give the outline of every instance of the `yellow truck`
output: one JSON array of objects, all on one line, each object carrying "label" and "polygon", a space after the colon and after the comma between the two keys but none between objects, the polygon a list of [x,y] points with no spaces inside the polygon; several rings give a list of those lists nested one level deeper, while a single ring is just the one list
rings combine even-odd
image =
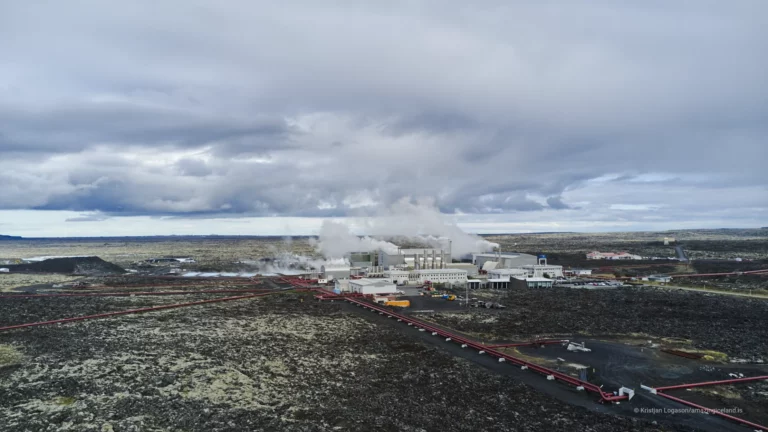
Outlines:
[{"label": "yellow truck", "polygon": [[410,305],[410,301],[408,300],[392,300],[385,302],[385,306],[402,307],[409,307]]}]

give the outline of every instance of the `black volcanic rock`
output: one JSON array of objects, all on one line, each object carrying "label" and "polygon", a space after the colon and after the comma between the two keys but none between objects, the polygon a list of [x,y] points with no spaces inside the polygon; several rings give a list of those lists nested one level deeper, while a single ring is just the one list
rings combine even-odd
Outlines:
[{"label": "black volcanic rock", "polygon": [[82,275],[101,275],[122,274],[127,272],[124,269],[112,263],[105,261],[98,257],[86,257],[53,258],[42,261],[16,265],[4,266],[9,269],[11,273],[58,273]]}]

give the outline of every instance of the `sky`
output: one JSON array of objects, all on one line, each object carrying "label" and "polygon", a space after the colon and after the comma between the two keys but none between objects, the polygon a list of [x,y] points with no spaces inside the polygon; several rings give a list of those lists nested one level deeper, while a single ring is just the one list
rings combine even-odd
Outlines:
[{"label": "sky", "polygon": [[455,1],[226,1],[36,2],[5,0],[0,5],[0,232],[31,237],[187,234],[300,235],[316,233],[325,218],[344,220],[388,211],[405,201],[427,206],[470,232],[623,231],[768,226],[768,3],[762,0],[617,2],[561,0],[459,2]]}]

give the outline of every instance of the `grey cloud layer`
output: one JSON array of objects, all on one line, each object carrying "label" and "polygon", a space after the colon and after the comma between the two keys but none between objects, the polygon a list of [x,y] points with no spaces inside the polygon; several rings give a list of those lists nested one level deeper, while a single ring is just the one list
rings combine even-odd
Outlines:
[{"label": "grey cloud layer", "polygon": [[[214,214],[327,216],[357,213],[365,203],[388,205],[406,196],[431,197],[443,212],[484,213],[576,209],[603,211],[616,204],[662,205],[634,215],[673,218],[705,199],[719,201],[718,189],[728,188],[728,208],[765,216],[768,176],[762,166],[768,158],[768,55],[768,5],[764,1],[651,3],[623,7],[599,2],[492,2],[478,8],[462,2],[393,2],[329,7],[306,1],[270,2],[133,2],[118,5],[84,1],[42,6],[19,2],[0,5],[0,140],[0,209],[29,208],[127,214],[205,215]],[[648,173],[668,175],[677,180],[636,182]],[[607,174],[617,174],[608,184],[591,181]]]}]

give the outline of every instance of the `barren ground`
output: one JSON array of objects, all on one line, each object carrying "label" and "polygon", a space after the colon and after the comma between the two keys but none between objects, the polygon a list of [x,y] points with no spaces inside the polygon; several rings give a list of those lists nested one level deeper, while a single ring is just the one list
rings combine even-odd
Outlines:
[{"label": "barren ground", "polygon": [[[24,357],[0,368],[0,429],[7,431],[94,431],[357,430],[510,430],[549,431],[553,430],[626,431],[662,430],[644,421],[592,413],[547,397],[511,379],[492,373],[406,337],[387,326],[378,326],[356,315],[343,312],[340,305],[303,301],[296,294],[282,294],[270,297],[145,314],[0,333],[0,344]],[[167,298],[67,298],[63,299],[15,299],[3,301],[3,322],[14,323],[131,307],[147,303],[166,303]]]},{"label": "barren ground", "polygon": [[538,336],[571,335],[599,336],[646,335],[658,338],[675,338],[685,345],[699,349],[720,351],[733,358],[768,361],[768,300],[741,298],[668,289],[641,288],[587,289],[555,288],[548,289],[512,290],[502,293],[501,302],[508,307],[502,312],[473,309],[459,314],[434,314],[428,319],[487,340],[527,340]]}]

